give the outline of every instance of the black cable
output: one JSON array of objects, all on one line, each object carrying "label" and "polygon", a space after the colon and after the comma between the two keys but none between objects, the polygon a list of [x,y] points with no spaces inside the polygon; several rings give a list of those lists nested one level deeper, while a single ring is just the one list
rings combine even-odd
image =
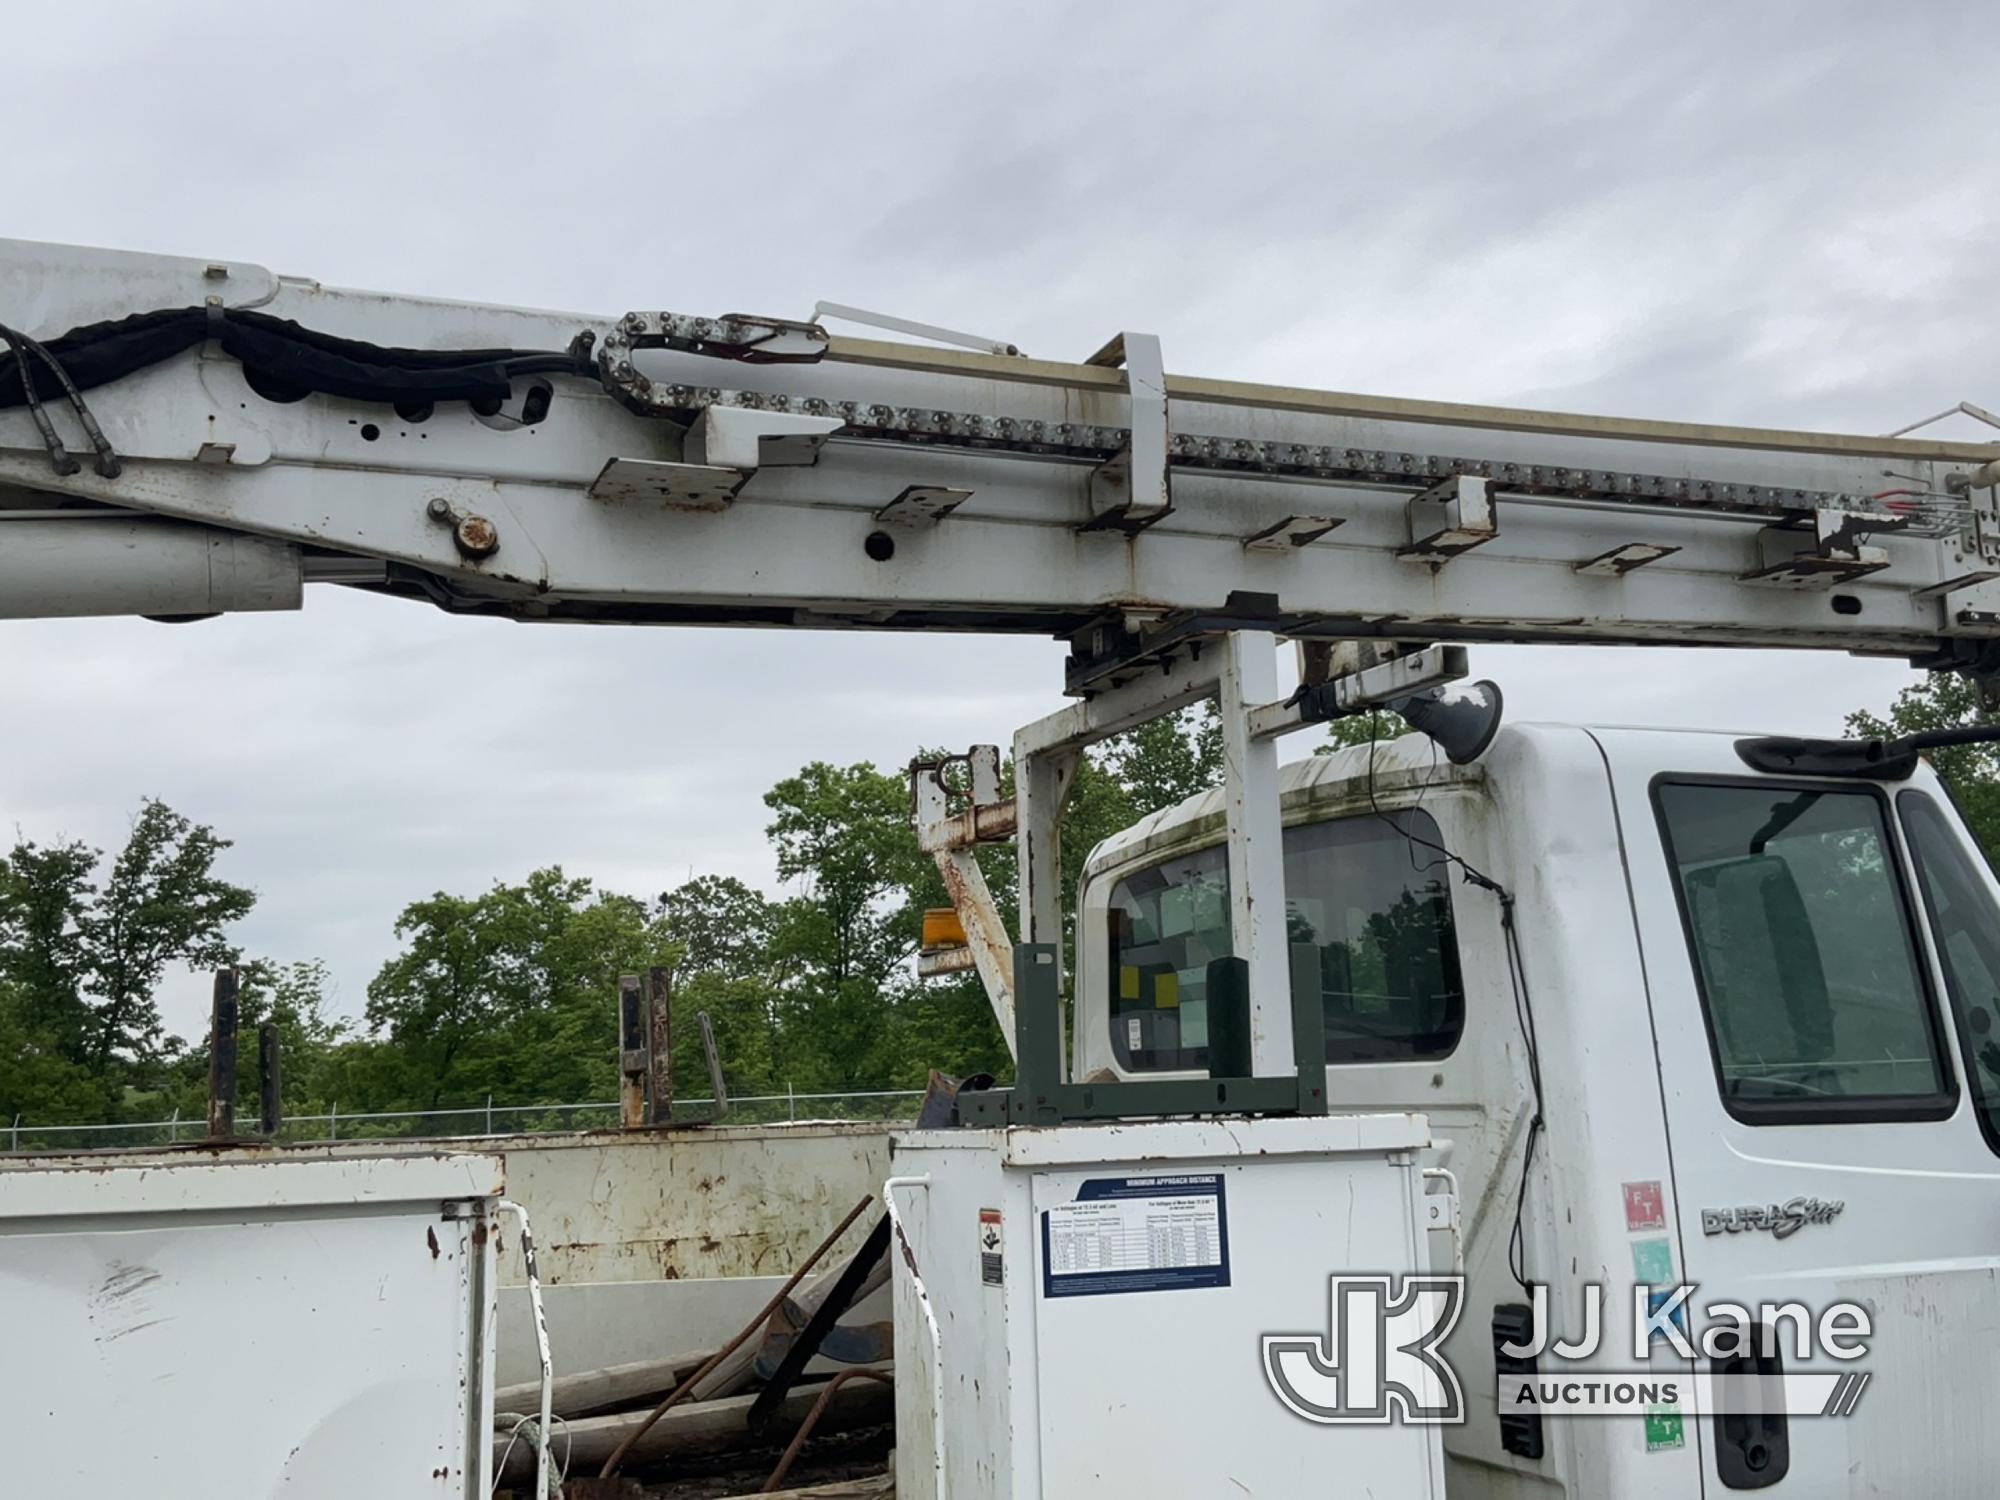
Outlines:
[{"label": "black cable", "polygon": [[0,410],[62,395],[80,401],[78,392],[121,379],[212,339],[268,389],[299,395],[317,393],[371,402],[505,401],[515,378],[544,374],[597,375],[583,341],[564,351],[507,349],[422,350],[378,345],[312,330],[291,321],[249,311],[192,307],[161,310],[74,328],[44,346],[28,344],[42,355],[44,368],[31,368],[19,345],[11,369],[0,369]]},{"label": "black cable", "polygon": [[[1459,868],[1467,882],[1493,893],[1504,900],[1512,900],[1504,887],[1472,865],[1461,856],[1443,845],[1424,838],[1401,825],[1394,816],[1381,808],[1376,793],[1375,765],[1377,739],[1369,740],[1368,775],[1368,788],[1371,809],[1376,816],[1411,843],[1434,851]],[[1419,794],[1416,806],[1420,806],[1432,783],[1428,776]],[[1433,742],[1433,772],[1435,768],[1436,747]]]},{"label": "black cable", "polygon": [[[1368,776],[1369,801],[1373,813],[1412,844],[1432,850],[1459,869],[1465,881],[1493,894],[1499,902],[1504,943],[1517,1021],[1523,1038],[1534,1106],[1528,1125],[1517,1191],[1516,1206],[1508,1244],[1508,1268],[1525,1295],[1530,1292],[1526,1273],[1524,1221],[1526,1193],[1539,1139],[1545,1127],[1545,1103],[1536,1024],[1515,919],[1515,898],[1511,892],[1452,850],[1413,832],[1380,807],[1377,797],[1375,771],[1377,739],[1369,739]],[[1417,799],[1419,808],[1432,783],[1427,777]],[[1433,746],[1433,772],[1437,747]]]},{"label": "black cable", "polygon": [[1514,899],[1510,893],[1501,893],[1502,922],[1518,1022],[1523,1035],[1535,1110],[1529,1121],[1517,1193],[1516,1207],[1508,1245],[1508,1268],[1525,1295],[1530,1292],[1526,1273],[1524,1223],[1525,1197],[1539,1137],[1545,1126],[1544,1099],[1537,1032],[1514,916]]}]

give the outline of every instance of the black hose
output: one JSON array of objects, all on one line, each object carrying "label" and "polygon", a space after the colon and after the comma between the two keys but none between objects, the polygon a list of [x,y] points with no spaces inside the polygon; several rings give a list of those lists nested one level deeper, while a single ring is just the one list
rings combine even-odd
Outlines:
[{"label": "black hose", "polygon": [[193,307],[149,312],[72,329],[44,345],[52,359],[31,367],[19,358],[0,367],[0,410],[67,395],[61,374],[79,391],[119,380],[213,338],[266,392],[316,393],[369,402],[505,401],[515,377],[556,373],[595,376],[595,367],[583,351],[526,351],[509,349],[423,350],[377,345],[308,329],[291,321],[247,311]]}]

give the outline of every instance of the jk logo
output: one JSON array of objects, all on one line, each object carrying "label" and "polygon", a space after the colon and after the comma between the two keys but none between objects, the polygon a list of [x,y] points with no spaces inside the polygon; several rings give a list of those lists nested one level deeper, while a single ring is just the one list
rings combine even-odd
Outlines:
[{"label": "jk logo", "polygon": [[1420,1275],[1400,1276],[1331,1276],[1329,1322],[1326,1334],[1275,1334],[1262,1337],[1264,1377],[1281,1402],[1299,1417],[1319,1424],[1455,1424],[1465,1421],[1462,1388],[1437,1348],[1453,1328],[1463,1307],[1464,1285],[1459,1277]]}]

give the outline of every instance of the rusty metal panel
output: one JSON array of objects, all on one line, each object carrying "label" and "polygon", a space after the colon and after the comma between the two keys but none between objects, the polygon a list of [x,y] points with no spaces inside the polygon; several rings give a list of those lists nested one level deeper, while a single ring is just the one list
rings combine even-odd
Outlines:
[{"label": "rusty metal panel", "polygon": [[[534,1216],[544,1285],[778,1275],[788,1274],[862,1194],[874,1193],[888,1173],[888,1125],[875,1123],[716,1128],[678,1132],[509,1137],[480,1143],[505,1161],[509,1194]],[[502,1284],[518,1284],[519,1269],[502,1261]]]}]

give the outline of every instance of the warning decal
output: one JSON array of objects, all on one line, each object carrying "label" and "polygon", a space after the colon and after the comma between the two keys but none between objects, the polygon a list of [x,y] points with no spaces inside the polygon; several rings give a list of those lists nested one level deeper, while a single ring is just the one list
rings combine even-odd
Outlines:
[{"label": "warning decal", "polygon": [[1663,1190],[1659,1180],[1627,1182],[1622,1185],[1625,1215],[1628,1232],[1664,1230],[1666,1226]]},{"label": "warning decal", "polygon": [[1080,1185],[1075,1201],[1051,1207],[1040,1215],[1044,1296],[1057,1297],[1229,1286],[1230,1282],[1224,1185],[1220,1173],[1090,1180]]},{"label": "warning decal", "polygon": [[979,1211],[978,1236],[982,1285],[998,1287],[1004,1284],[1004,1238],[1002,1212],[994,1208],[983,1208]]}]

